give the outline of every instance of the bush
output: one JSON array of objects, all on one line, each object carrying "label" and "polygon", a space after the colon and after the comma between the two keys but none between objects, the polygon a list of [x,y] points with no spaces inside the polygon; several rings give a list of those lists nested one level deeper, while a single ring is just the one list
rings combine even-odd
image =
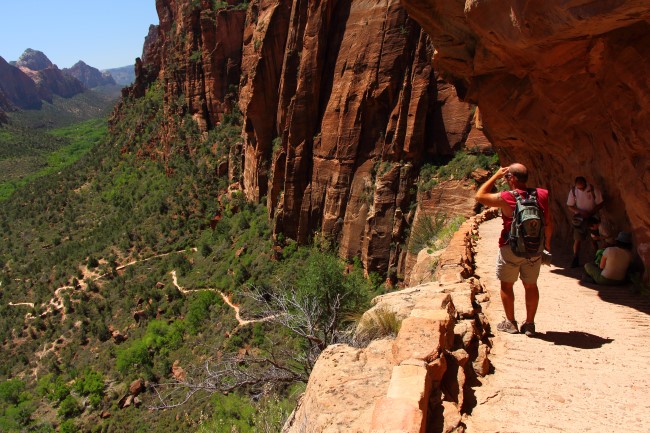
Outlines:
[{"label": "bush", "polygon": [[99,402],[100,402],[104,392],[104,385],[103,376],[99,373],[89,369],[86,369],[78,379],[74,382],[73,389],[83,396],[90,396],[91,406],[97,406]]},{"label": "bush", "polygon": [[446,247],[454,234],[466,219],[462,216],[457,216],[450,219],[444,213],[439,213],[432,216],[423,213],[419,216],[412,229],[409,240],[408,249],[409,253],[414,254],[418,254],[422,249],[427,247],[434,251],[440,250]]},{"label": "bush", "polygon": [[72,418],[77,416],[81,414],[82,410],[77,400],[73,396],[69,395],[59,404],[59,408],[57,414],[60,418],[65,419]]},{"label": "bush", "polygon": [[360,342],[365,343],[379,338],[391,336],[393,337],[397,335],[401,326],[401,322],[394,311],[382,308],[376,308],[370,315],[367,321],[362,322],[357,333],[357,338]]},{"label": "bush", "polygon": [[25,389],[25,383],[17,379],[12,379],[0,383],[0,402],[12,404],[16,404],[19,402],[19,398],[21,394]]},{"label": "bush", "polygon": [[190,333],[196,334],[203,323],[210,315],[210,310],[213,305],[223,305],[223,301],[217,293],[210,291],[203,291],[195,294],[190,302],[185,320],[186,320]]},{"label": "bush", "polygon": [[62,422],[59,427],[59,432],[62,433],[76,433],[79,431],[74,421],[72,420],[65,420],[67,421]]},{"label": "bush", "polygon": [[120,350],[117,355],[116,362],[116,368],[123,376],[127,376],[130,373],[136,373],[140,371],[150,371],[153,365],[153,360],[146,342],[142,340],[137,340],[132,343],[130,347]]},{"label": "bush", "polygon": [[472,154],[465,151],[459,151],[454,154],[453,158],[439,158],[430,163],[424,164],[420,170],[418,185],[419,191],[426,191],[431,189],[441,181],[451,179],[467,179],[472,172],[479,168],[482,168],[491,171],[499,167],[499,160],[497,155]]}]

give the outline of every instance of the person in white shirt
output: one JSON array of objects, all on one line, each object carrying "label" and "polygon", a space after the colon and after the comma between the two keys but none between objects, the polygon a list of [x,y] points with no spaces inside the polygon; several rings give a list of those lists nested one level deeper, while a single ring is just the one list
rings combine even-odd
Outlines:
[{"label": "person in white shirt", "polygon": [[584,267],[584,271],[595,283],[605,285],[619,285],[625,283],[627,271],[632,259],[632,243],[631,234],[627,232],[620,232],[616,239],[615,245],[605,249],[599,264],[589,262]]},{"label": "person in white shirt", "polygon": [[579,255],[582,241],[588,238],[589,232],[586,222],[588,218],[596,215],[604,205],[604,202],[601,191],[593,185],[588,183],[586,179],[582,176],[577,176],[574,185],[570,190],[567,201],[567,205],[573,213],[572,222],[574,229],[573,259],[571,265],[572,268],[579,267]]}]

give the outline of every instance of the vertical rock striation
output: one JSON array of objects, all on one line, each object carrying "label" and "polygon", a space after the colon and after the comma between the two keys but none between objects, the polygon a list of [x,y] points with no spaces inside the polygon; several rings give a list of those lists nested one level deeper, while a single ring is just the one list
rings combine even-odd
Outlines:
[{"label": "vertical rock striation", "polygon": [[399,260],[409,206],[414,198],[413,184],[423,159],[427,154],[450,154],[468,137],[471,107],[452,98],[453,88],[439,81],[429,63],[434,49],[429,39],[396,1],[295,1],[253,1],[249,14],[250,24],[244,40],[243,73],[240,106],[245,119],[244,168],[243,185],[248,198],[256,200],[266,196],[270,211],[275,219],[275,230],[304,243],[317,231],[338,241],[342,256],[360,255],[367,270],[385,272]]},{"label": "vertical rock striation", "polygon": [[[458,101],[454,88],[439,78],[430,65],[434,49],[430,39],[395,0],[350,1],[334,0],[252,0],[245,11],[239,0],[218,7],[208,1],[156,0],[160,24],[149,31],[142,58],[136,62],[136,83],[123,94],[140,97],[151,82],[159,78],[164,82],[167,115],[191,115],[203,132],[214,128],[232,108],[236,98],[243,117],[242,143],[231,163],[241,158],[241,170],[230,169],[231,181],[239,183],[248,199],[258,201],[266,198],[276,232],[305,243],[317,232],[338,242],[342,257],[361,256],[367,270],[385,272],[398,264],[405,240],[410,204],[415,198],[414,183],[424,159],[432,155],[450,155],[467,141],[472,115],[471,105]],[[161,137],[162,147],[173,138]]]},{"label": "vertical rock striation", "polygon": [[460,96],[480,106],[485,131],[505,161],[518,160],[532,167],[535,181],[550,188],[554,202],[555,218],[566,234],[568,227],[564,203],[574,176],[584,175],[604,188],[608,202],[602,215],[614,233],[618,230],[632,230],[636,248],[647,270],[650,263],[650,161],[648,151],[650,136],[650,79],[650,5],[645,1],[613,1],[597,0],[528,2],[513,0],[470,1],[460,0],[402,0],[412,17],[419,22],[431,37],[436,48],[434,64],[456,87]]}]

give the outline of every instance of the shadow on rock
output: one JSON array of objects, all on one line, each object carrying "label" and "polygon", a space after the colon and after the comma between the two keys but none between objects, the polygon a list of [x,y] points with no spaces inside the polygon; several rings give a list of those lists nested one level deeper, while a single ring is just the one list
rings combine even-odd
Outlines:
[{"label": "shadow on rock", "polygon": [[585,332],[575,331],[563,332],[549,331],[545,333],[537,333],[534,338],[550,342],[556,345],[569,346],[582,349],[594,349],[601,348],[604,344],[608,344],[614,341],[613,339],[605,338]]}]

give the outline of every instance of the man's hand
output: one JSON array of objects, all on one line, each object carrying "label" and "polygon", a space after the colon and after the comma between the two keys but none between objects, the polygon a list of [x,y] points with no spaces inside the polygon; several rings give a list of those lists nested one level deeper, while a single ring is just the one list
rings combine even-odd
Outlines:
[{"label": "man's hand", "polygon": [[494,175],[495,179],[500,179],[506,176],[509,172],[509,167],[500,167]]},{"label": "man's hand", "polygon": [[475,197],[476,201],[486,206],[501,208],[504,212],[509,212],[510,209],[506,202],[502,200],[499,193],[493,193],[491,192],[497,180],[506,176],[509,171],[509,167],[501,167],[485,183],[478,188]]}]

